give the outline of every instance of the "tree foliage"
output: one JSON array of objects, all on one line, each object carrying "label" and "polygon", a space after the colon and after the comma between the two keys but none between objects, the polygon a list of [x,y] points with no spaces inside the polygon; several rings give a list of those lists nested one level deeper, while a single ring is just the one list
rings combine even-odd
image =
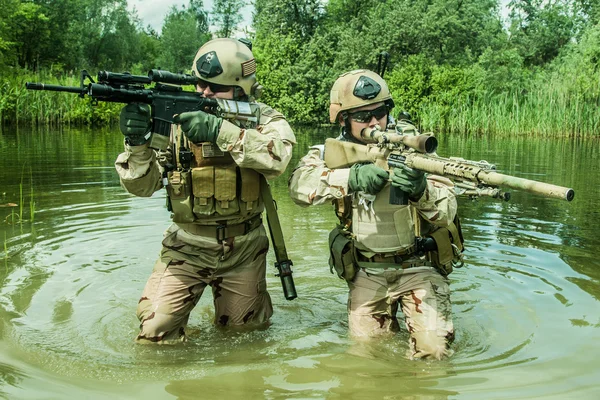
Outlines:
[{"label": "tree foliage", "polygon": [[0,7],[0,66],[23,68],[34,70],[49,69],[58,73],[87,69],[128,70],[135,68],[143,71],[161,64],[166,68],[180,70],[187,69],[197,49],[210,38],[207,14],[203,9],[202,0],[190,0],[187,8],[171,9],[164,22],[163,31],[161,35],[149,28],[142,28],[141,23],[135,12],[129,11],[126,0],[2,0]]},{"label": "tree foliage", "polygon": [[202,8],[201,1],[197,1],[190,2],[190,7],[179,9],[172,7],[165,19],[162,29],[162,34],[160,40],[160,54],[157,63],[160,68],[178,72],[190,70],[192,61],[196,52],[211,36],[208,30],[208,24],[207,15]]},{"label": "tree foliage", "polygon": [[242,19],[240,12],[240,10],[245,4],[244,0],[213,0],[212,22],[217,26],[216,37],[226,38],[231,37],[233,33],[237,28]]},{"label": "tree foliage", "polygon": [[[511,0],[508,4],[508,17],[504,19],[506,1],[487,0],[253,0],[254,12],[250,34],[257,63],[257,79],[264,89],[262,100],[285,114],[291,122],[328,123],[329,89],[339,74],[357,68],[378,69],[378,54],[384,51],[390,54],[386,77],[397,105],[394,112],[409,111],[416,120],[428,112],[423,110],[434,103],[436,118],[444,123],[451,120],[461,110],[484,107],[495,99],[515,99],[518,105],[529,101],[534,91],[541,98],[563,99],[566,104],[598,106],[600,66],[600,2],[588,0]],[[0,0],[0,76],[23,70],[48,72],[57,77],[84,69],[130,70],[139,73],[159,67],[177,72],[188,71],[197,49],[212,37],[240,37],[241,8],[247,5],[246,0],[215,0],[211,14],[205,11],[202,0],[190,0],[187,6],[170,8],[159,33],[143,27],[135,11],[128,10],[126,0]],[[0,99],[4,105],[19,97],[0,81]]]}]

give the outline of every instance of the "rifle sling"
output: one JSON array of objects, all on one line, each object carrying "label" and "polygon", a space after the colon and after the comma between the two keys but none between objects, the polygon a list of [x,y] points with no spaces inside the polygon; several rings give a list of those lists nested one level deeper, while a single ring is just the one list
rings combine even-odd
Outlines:
[{"label": "rifle sling", "polygon": [[262,174],[260,187],[261,193],[265,207],[267,218],[267,222],[277,262],[289,261],[280,222],[274,200],[271,193],[270,186],[265,178]]}]

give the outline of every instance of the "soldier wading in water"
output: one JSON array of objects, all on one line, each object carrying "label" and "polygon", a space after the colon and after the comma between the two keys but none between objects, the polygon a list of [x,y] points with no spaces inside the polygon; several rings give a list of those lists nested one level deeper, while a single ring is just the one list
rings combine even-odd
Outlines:
[{"label": "soldier wading in water", "polygon": [[[422,172],[406,168],[396,168],[388,171],[372,163],[356,163],[348,168],[330,169],[324,161],[324,149],[322,145],[312,147],[293,172],[289,181],[289,192],[295,203],[304,206],[333,203],[340,223],[330,234],[330,264],[347,283],[349,290],[348,305],[349,327],[351,335],[356,338],[366,338],[398,331],[399,325],[396,314],[400,306],[410,338],[410,358],[440,358],[450,354],[448,346],[454,337],[448,275],[452,267],[450,263],[440,264],[416,249],[416,236],[436,236],[437,247],[443,248],[462,247],[462,243],[451,243],[449,230],[457,231],[457,205],[452,184],[448,179],[431,176],[426,177]],[[369,141],[360,135],[364,128],[387,127],[389,120],[389,112],[394,106],[387,84],[378,74],[365,70],[356,70],[341,75],[333,85],[330,95],[330,121],[341,126],[339,141],[363,144]],[[406,205],[389,204],[390,190],[397,189],[408,195],[409,200]],[[413,124],[406,120],[398,122],[404,132],[418,133]]]},{"label": "soldier wading in water", "polygon": [[[180,129],[174,124],[166,152],[149,149],[148,136],[151,125],[151,110],[143,104],[128,104],[121,111],[120,128],[125,137],[125,151],[118,156],[115,164],[123,187],[134,195],[147,197],[166,186],[173,223],[165,232],[160,256],[144,289],[136,311],[142,326],[136,340],[143,343],[178,343],[187,339],[184,330],[191,312],[207,286],[211,287],[214,299],[215,323],[222,326],[266,326],[272,314],[272,304],[266,285],[266,257],[270,245],[261,218],[264,206],[261,190],[261,180],[274,178],[282,174],[291,158],[295,137],[284,116],[265,104],[253,103],[259,117],[257,122],[229,121],[201,111],[186,112],[174,118]],[[255,76],[256,64],[251,50],[247,44],[233,39],[214,39],[200,48],[191,67],[198,78],[197,89],[204,97],[252,102],[259,89]]]}]

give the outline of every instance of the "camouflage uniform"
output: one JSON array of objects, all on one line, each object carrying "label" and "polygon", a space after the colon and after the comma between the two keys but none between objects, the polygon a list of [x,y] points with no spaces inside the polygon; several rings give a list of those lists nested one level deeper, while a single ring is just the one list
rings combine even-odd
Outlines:
[{"label": "camouflage uniform", "polygon": [[[448,353],[447,344],[452,341],[454,332],[451,316],[450,291],[447,278],[422,258],[413,257],[401,258],[390,243],[411,243],[414,239],[415,212],[422,219],[438,226],[445,226],[455,218],[457,207],[453,189],[436,179],[427,179],[426,191],[417,202],[411,201],[408,206],[389,205],[389,183],[371,201],[362,198],[356,193],[349,194],[348,182],[351,168],[329,169],[323,160],[322,146],[315,146],[301,160],[289,179],[289,192],[294,202],[301,206],[328,204],[340,201],[348,195],[351,200],[352,228],[358,259],[365,262],[352,280],[348,281],[349,293],[348,304],[349,326],[351,334],[356,337],[369,337],[393,332],[399,329],[396,313],[399,305],[405,317],[405,324],[410,336],[411,357],[416,358],[440,358]],[[379,268],[368,268],[368,262],[378,263]],[[386,236],[382,231],[393,232]],[[344,140],[342,135],[338,140]]]},{"label": "camouflage uniform", "polygon": [[[137,338],[139,342],[173,343],[185,340],[185,327],[191,311],[208,285],[212,287],[215,309],[215,324],[232,326],[266,324],[272,314],[272,307],[265,280],[266,256],[269,246],[261,218],[263,207],[262,199],[258,198],[249,208],[236,205],[232,213],[221,214],[215,210],[211,214],[193,212],[192,222],[174,222],[165,233],[161,254],[147,283],[138,306],[137,315],[141,322],[141,330]],[[255,129],[243,129],[224,119],[215,145],[231,156],[235,173],[233,191],[242,184],[241,171],[255,171],[268,179],[276,178],[284,171],[291,157],[295,137],[284,116],[266,105],[260,103],[261,119]],[[166,153],[153,151],[148,145],[130,146],[126,144],[124,153],[119,155],[115,164],[123,187],[134,195],[148,197],[163,187],[162,178],[164,167],[170,160],[170,148]],[[179,142],[180,131],[172,129],[170,147]],[[220,188],[216,186],[215,197]],[[174,203],[172,192],[168,192]]]}]

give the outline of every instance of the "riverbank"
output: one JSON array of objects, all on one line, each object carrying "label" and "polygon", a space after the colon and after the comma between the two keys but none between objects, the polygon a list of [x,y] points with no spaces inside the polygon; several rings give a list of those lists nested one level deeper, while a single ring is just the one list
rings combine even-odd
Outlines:
[{"label": "riverbank", "polygon": [[[548,84],[529,91],[524,90],[519,93],[484,94],[477,96],[458,96],[452,101],[431,99],[419,105],[419,124],[422,131],[501,136],[588,137],[600,137],[600,107],[596,104],[597,100],[586,98],[563,87]],[[94,104],[88,98],[82,99],[74,93],[28,90],[24,87],[26,82],[35,82],[76,87],[80,87],[80,77],[75,75],[55,77],[47,73],[38,74],[26,71],[8,77],[0,78],[0,122],[4,125],[57,126],[105,126],[117,124],[122,104],[101,102]],[[288,119],[298,124],[303,123],[288,115]],[[401,108],[397,106],[393,113],[401,112]],[[323,115],[324,124],[328,115]]]}]

